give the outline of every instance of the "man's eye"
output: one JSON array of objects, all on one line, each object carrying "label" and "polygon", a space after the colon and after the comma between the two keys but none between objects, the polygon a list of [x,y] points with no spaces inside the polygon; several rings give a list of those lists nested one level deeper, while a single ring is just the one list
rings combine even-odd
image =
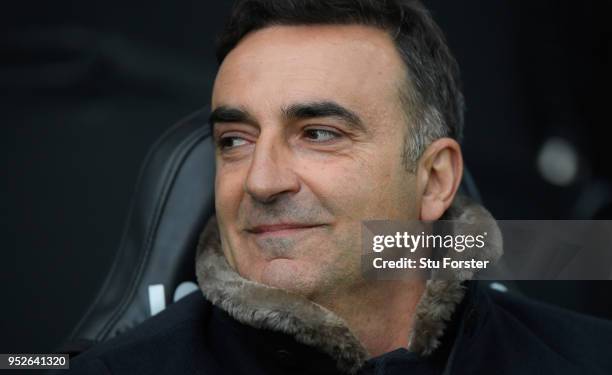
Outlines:
[{"label": "man's eye", "polygon": [[304,132],[306,138],[307,138],[311,141],[320,142],[324,142],[334,140],[340,137],[339,133],[330,130],[324,129],[306,129]]},{"label": "man's eye", "polygon": [[228,137],[223,137],[219,139],[219,146],[222,150],[224,149],[228,149],[244,145],[248,143],[248,141],[243,138],[236,136],[226,136]]}]

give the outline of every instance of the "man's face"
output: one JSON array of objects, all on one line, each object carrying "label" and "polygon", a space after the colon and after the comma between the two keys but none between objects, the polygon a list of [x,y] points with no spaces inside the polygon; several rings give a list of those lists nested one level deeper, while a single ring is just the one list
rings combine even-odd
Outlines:
[{"label": "man's face", "polygon": [[225,59],[216,78],[212,101],[217,170],[215,185],[216,209],[223,251],[230,264],[245,278],[312,297],[357,286],[360,281],[361,237],[361,221],[377,219],[418,219],[415,179],[402,165],[402,150],[407,129],[398,94],[405,75],[403,64],[390,38],[384,31],[364,26],[273,26],[248,34]]}]

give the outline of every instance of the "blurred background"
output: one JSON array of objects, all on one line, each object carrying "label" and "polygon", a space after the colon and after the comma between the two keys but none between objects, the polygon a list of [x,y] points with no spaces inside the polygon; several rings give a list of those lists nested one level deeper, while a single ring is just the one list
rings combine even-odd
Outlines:
[{"label": "blurred background", "polygon": [[[0,196],[0,228],[2,237],[0,269],[0,352],[49,352],[58,346],[83,314],[107,274],[118,244],[139,168],[148,148],[161,133],[176,121],[208,103],[216,67],[212,46],[232,3],[227,1],[92,1],[27,1],[6,5],[0,15],[0,85],[2,177]],[[462,69],[467,108],[464,148],[466,162],[490,211],[499,219],[612,219],[611,129],[609,120],[611,35],[609,2],[556,0],[472,0],[458,1],[424,0],[443,29]],[[609,282],[520,282],[519,287],[526,294],[585,313],[612,318],[612,301]]]}]

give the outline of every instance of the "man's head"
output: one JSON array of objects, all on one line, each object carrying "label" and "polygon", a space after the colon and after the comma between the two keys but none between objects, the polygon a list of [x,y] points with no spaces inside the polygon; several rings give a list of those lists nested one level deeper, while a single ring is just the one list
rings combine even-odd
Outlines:
[{"label": "man's head", "polygon": [[217,148],[216,209],[223,251],[229,261],[243,277],[315,298],[353,288],[360,283],[360,227],[363,220],[438,219],[451,203],[461,177],[461,153],[455,140],[461,134],[463,106],[458,84],[457,69],[440,33],[426,11],[413,2],[362,0],[290,0],[282,1],[238,1],[219,47],[218,55],[221,66],[214,85],[211,116]]}]

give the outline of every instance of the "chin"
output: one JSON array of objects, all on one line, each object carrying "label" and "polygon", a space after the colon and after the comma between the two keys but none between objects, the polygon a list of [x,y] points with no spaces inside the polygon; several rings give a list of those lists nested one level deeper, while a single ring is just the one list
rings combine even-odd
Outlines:
[{"label": "chin", "polygon": [[258,282],[273,287],[285,290],[297,294],[307,296],[313,293],[317,289],[318,281],[312,266],[301,260],[288,259],[284,258],[269,260],[259,274],[260,276]]}]

